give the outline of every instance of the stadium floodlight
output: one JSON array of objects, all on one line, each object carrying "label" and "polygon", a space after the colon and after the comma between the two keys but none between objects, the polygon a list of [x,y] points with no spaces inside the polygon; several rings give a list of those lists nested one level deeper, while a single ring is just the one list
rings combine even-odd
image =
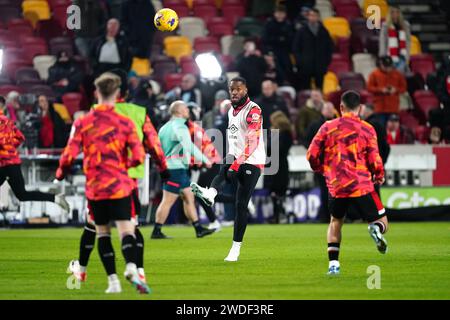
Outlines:
[{"label": "stadium floodlight", "polygon": [[1,75],[3,64],[3,52],[4,52],[3,48],[0,48],[0,73]]},{"label": "stadium floodlight", "polygon": [[198,55],[195,59],[197,65],[200,71],[200,77],[206,79],[211,80],[215,80],[221,77],[223,72],[222,67],[217,58],[213,53],[203,53]]}]

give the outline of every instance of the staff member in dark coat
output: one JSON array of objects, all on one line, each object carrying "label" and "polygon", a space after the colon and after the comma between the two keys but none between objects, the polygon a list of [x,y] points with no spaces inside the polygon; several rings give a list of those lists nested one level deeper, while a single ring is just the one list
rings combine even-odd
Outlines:
[{"label": "staff member in dark coat", "polygon": [[333,50],[333,42],[328,32],[320,21],[319,11],[316,9],[312,9],[307,13],[308,21],[302,25],[295,35],[293,43],[293,52],[295,56],[300,80],[300,89],[311,89],[311,78],[315,79],[316,88],[322,89],[324,75],[326,74],[328,67],[331,62]]}]

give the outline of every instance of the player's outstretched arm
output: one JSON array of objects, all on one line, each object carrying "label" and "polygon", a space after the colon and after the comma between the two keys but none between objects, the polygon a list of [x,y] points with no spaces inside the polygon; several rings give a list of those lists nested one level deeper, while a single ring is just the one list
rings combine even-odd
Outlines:
[{"label": "player's outstretched arm", "polygon": [[72,127],[70,137],[68,142],[62,154],[59,162],[59,166],[56,172],[56,179],[63,180],[76,158],[80,152],[81,147],[82,143],[81,126],[80,119],[77,119],[74,123]]},{"label": "player's outstretched arm", "polygon": [[152,158],[155,162],[160,172],[167,170],[167,163],[165,155],[157,132],[148,116],[146,116],[145,121],[143,128],[144,138],[144,145],[150,154]]},{"label": "player's outstretched arm", "polygon": [[22,132],[15,126],[13,122],[11,122],[13,128],[12,128],[14,133],[14,137],[13,142],[15,148],[16,148],[22,144],[25,140],[25,138]]},{"label": "player's outstretched arm", "polygon": [[141,164],[145,161],[145,152],[144,147],[137,134],[136,128],[134,124],[130,121],[128,126],[130,130],[127,136],[127,141],[126,145],[130,150],[127,166],[128,168],[135,167]]},{"label": "player's outstretched arm", "polygon": [[374,178],[374,182],[378,184],[382,184],[384,180],[384,170],[383,163],[381,157],[379,153],[377,137],[375,130],[371,127],[369,127],[370,133],[368,136],[368,140],[366,150],[368,167]]}]

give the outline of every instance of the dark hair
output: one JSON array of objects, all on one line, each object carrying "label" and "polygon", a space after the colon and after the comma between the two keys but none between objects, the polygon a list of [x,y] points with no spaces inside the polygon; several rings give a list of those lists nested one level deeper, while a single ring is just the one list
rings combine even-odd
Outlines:
[{"label": "dark hair", "polygon": [[356,91],[350,90],[345,92],[344,93],[341,98],[341,102],[343,103],[345,107],[353,111],[357,109],[360,105],[360,95]]},{"label": "dark hair", "polygon": [[0,103],[5,104],[6,103],[6,99],[2,96],[0,96]]},{"label": "dark hair", "polygon": [[309,11],[311,12],[312,11],[319,15],[320,17],[320,11],[316,8],[310,8]]},{"label": "dark hair", "polygon": [[247,84],[247,82],[245,78],[238,76],[239,77],[235,77],[230,80],[230,84],[232,82],[240,82],[244,85],[246,86]]},{"label": "dark hair", "polygon": [[387,56],[383,56],[379,58],[379,64],[380,66],[389,67],[393,66],[393,61],[391,57],[386,55]]}]

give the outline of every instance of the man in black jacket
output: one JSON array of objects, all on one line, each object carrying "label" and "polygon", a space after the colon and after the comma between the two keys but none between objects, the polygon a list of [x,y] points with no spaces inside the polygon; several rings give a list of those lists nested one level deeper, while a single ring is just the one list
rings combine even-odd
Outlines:
[{"label": "man in black jacket", "polygon": [[98,38],[93,45],[92,58],[92,62],[94,70],[94,76],[99,75],[105,72],[115,69],[122,69],[127,72],[130,70],[132,59],[129,47],[129,44],[124,34],[120,33],[120,23],[117,19],[113,18],[108,20],[106,34]]},{"label": "man in black jacket", "polygon": [[300,90],[311,89],[311,79],[314,77],[316,88],[321,89],[323,84],[323,79],[326,72],[331,61],[333,50],[333,42],[328,32],[320,21],[319,11],[316,9],[310,9],[308,15],[308,21],[302,25],[295,35],[293,43],[293,52],[295,56],[298,69],[300,84]]}]

